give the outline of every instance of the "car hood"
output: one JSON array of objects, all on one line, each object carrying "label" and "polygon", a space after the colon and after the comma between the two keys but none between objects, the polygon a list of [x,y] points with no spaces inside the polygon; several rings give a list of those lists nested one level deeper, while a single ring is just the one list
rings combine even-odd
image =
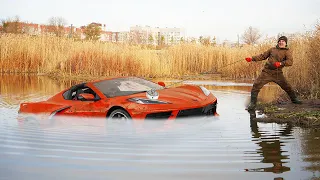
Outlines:
[{"label": "car hood", "polygon": [[[201,104],[204,100],[208,98],[208,97],[204,95],[204,94],[200,88],[196,86],[192,86],[194,87],[184,87],[170,88],[159,90],[156,91],[160,94],[158,100],[172,103],[173,104],[188,104],[192,105]],[[130,98],[134,97],[139,98],[147,98],[145,92],[143,93],[135,94],[130,96]]]}]

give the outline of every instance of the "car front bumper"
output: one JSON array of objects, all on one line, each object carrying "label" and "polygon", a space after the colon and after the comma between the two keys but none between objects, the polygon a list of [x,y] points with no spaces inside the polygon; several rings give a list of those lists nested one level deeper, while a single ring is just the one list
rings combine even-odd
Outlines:
[{"label": "car front bumper", "polygon": [[131,111],[131,117],[134,119],[168,119],[185,118],[203,116],[214,116],[218,115],[216,111],[217,109],[217,102],[215,99],[215,101],[204,104],[199,106],[195,106],[190,108],[182,108],[156,109],[148,109],[145,111],[139,111],[137,108],[135,111]]}]

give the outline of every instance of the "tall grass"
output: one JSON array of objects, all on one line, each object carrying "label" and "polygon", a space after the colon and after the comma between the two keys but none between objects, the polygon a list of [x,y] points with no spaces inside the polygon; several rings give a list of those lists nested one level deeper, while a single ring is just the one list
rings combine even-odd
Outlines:
[{"label": "tall grass", "polygon": [[310,34],[305,34],[297,37],[292,41],[291,45],[293,50],[294,64],[291,68],[286,68],[285,74],[289,81],[292,85],[300,94],[310,98],[320,98],[320,38],[320,29],[317,30]]},{"label": "tall grass", "polygon": [[[274,45],[273,43],[267,43],[257,46],[247,46],[234,48],[205,46],[194,44],[184,44],[173,46],[160,50],[151,50],[143,47],[120,44],[105,43],[90,41],[75,41],[71,39],[48,36],[34,36],[2,34],[0,37],[0,71],[7,73],[39,73],[52,74],[60,76],[133,76],[156,77],[177,77],[187,75],[191,75],[211,70],[230,78],[252,78],[259,75],[264,62],[252,63],[247,63],[244,59],[245,57],[255,55],[263,52]],[[289,42],[290,46],[294,53],[294,65],[290,68],[285,68],[285,74],[291,84],[302,93],[310,95],[319,99],[319,95],[320,41],[320,36],[317,30],[314,34],[300,36]],[[232,65],[228,65],[240,60],[244,60]]]},{"label": "tall grass", "polygon": [[[137,46],[131,46],[123,44],[115,44],[90,41],[74,41],[70,39],[48,36],[32,37],[34,36],[2,34],[0,44],[0,71],[12,73],[54,73],[62,75],[81,75],[104,76],[129,75],[160,77],[170,77],[194,74],[216,68],[220,68],[228,64],[244,58],[245,57],[259,52],[260,48],[249,47],[239,48],[217,47],[209,47],[193,44],[183,44],[178,46],[174,46],[161,50],[150,50]],[[235,77],[249,77],[251,73],[244,71],[250,65],[244,61],[227,69],[217,69],[223,72],[226,76]]]}]

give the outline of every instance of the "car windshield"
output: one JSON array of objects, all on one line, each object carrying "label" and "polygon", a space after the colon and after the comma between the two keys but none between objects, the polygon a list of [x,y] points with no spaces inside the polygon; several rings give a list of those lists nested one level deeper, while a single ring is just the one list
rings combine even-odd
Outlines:
[{"label": "car windshield", "polygon": [[94,83],[94,86],[98,88],[106,97],[110,97],[123,96],[129,95],[137,93],[145,92],[152,89],[157,90],[165,88],[157,84],[147,80],[135,77],[128,77],[126,78],[120,78],[108,80],[100,81],[101,82]]}]

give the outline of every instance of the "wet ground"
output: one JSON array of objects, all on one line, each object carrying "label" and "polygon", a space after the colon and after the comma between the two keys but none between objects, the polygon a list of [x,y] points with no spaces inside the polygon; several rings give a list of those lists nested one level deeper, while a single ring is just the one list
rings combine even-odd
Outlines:
[{"label": "wet ground", "polygon": [[320,128],[320,99],[304,99],[301,104],[294,104],[289,100],[282,102],[277,101],[270,103],[266,103],[258,104],[256,110],[249,111],[252,120],[259,122],[289,123],[295,126],[314,128]]},{"label": "wet ground", "polygon": [[[144,121],[112,122],[101,119],[70,119],[62,118],[51,121],[36,121],[27,123],[18,119],[18,107],[21,102],[44,100],[58,92],[76,83],[72,81],[54,81],[45,77],[27,76],[2,76],[0,78],[0,179],[117,179],[279,179],[315,179],[320,177],[320,129],[305,129],[284,124],[268,124],[251,122],[249,113],[244,110],[249,98],[251,86],[250,82],[243,83],[227,81],[187,81],[188,84],[201,84],[208,88],[218,99],[218,106],[219,118],[211,118],[183,119],[175,121],[154,120]],[[263,88],[260,94],[260,101],[269,101],[278,93],[275,86],[270,85]]]}]

